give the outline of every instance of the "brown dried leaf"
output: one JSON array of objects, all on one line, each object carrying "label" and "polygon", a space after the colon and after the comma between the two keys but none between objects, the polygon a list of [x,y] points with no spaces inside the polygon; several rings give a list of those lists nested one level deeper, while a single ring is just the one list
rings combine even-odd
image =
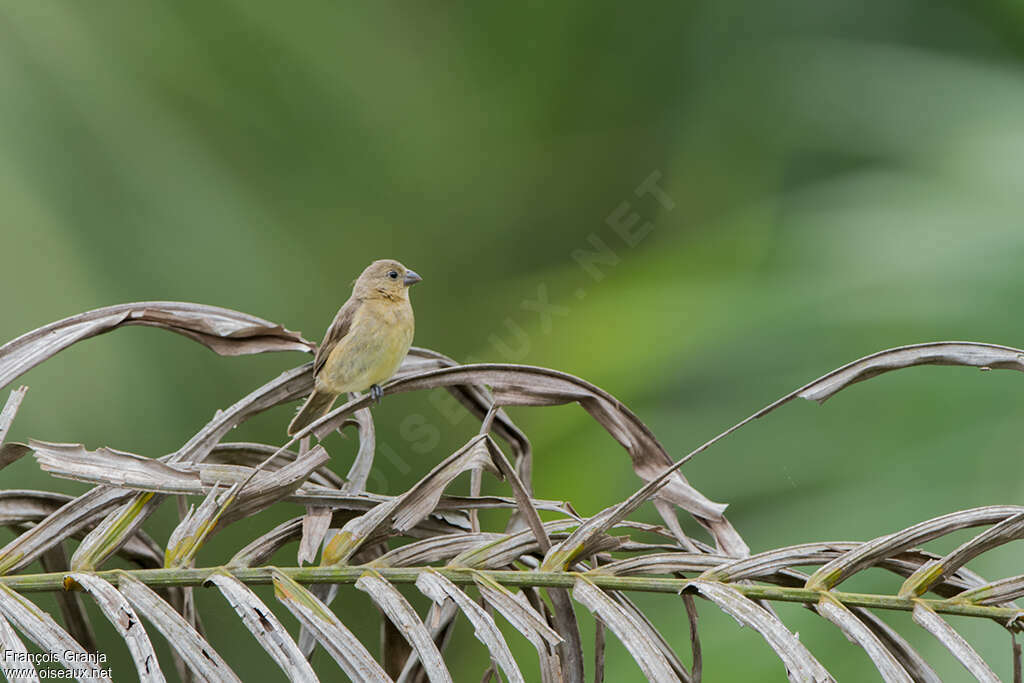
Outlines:
[{"label": "brown dried leaf", "polygon": [[996,524],[1010,517],[1024,512],[1024,506],[1004,506],[983,507],[960,511],[925,521],[895,533],[883,536],[862,544],[823,566],[808,579],[807,588],[814,590],[828,590],[858,571],[912,547],[960,529],[989,524]]},{"label": "brown dried leaf", "polygon": [[3,444],[5,438],[12,424],[19,407],[28,389],[28,386],[22,386],[17,389],[12,390],[2,410],[0,410],[0,444]]},{"label": "brown dried leaf", "polygon": [[209,680],[240,683],[240,680],[228,665],[200,634],[177,612],[146,585],[126,572],[118,572],[118,590],[130,602],[137,612],[142,615],[161,632],[167,642],[184,660],[192,671],[202,680]]},{"label": "brown dried leaf", "polygon": [[986,683],[999,683],[998,677],[963,637],[935,612],[922,603],[917,603],[914,608],[913,613],[914,621],[935,636],[977,680]]},{"label": "brown dried leaf", "polygon": [[679,677],[663,655],[657,643],[653,642],[648,635],[622,607],[601,590],[584,578],[576,578],[572,593],[574,598],[585,606],[611,630],[631,654],[648,680],[653,681],[680,681]]},{"label": "brown dried leaf", "polygon": [[[644,634],[647,639],[657,647],[662,655],[672,668],[676,676],[685,682],[690,683],[691,676],[668,642],[638,606],[630,600],[624,592],[607,590],[605,593],[631,618]],[[689,594],[683,598],[694,599]],[[699,650],[699,643],[696,648]]]},{"label": "brown dried leaf", "polygon": [[162,498],[150,493],[137,493],[110,513],[86,535],[74,553],[71,560],[71,568],[78,571],[95,571],[111,556],[115,554],[128,540],[141,530],[141,526],[155,510]]},{"label": "brown dried leaf", "polygon": [[344,563],[360,548],[368,537],[376,533],[384,524],[389,524],[399,531],[408,531],[435,509],[445,488],[462,472],[478,467],[484,467],[494,471],[487,448],[483,442],[484,437],[478,436],[433,468],[427,475],[401,496],[382,503],[362,517],[351,520],[324,548],[323,563],[329,565]]},{"label": "brown dried leaf", "polygon": [[546,619],[533,608],[522,594],[515,595],[486,575],[474,573],[474,580],[484,601],[499,613],[534,645],[540,659],[542,680],[546,683],[562,680],[558,647],[564,640],[561,635],[550,627]]},{"label": "brown dried leaf", "polygon": [[850,385],[895,370],[920,365],[938,365],[969,366],[990,369],[1009,369],[1024,371],[1024,350],[999,345],[970,342],[949,341],[919,344],[894,348],[878,352],[849,363],[829,373],[800,389],[797,394],[803,398],[821,403]]},{"label": "brown dried leaf", "polygon": [[314,683],[319,680],[297,645],[270,609],[243,583],[226,571],[220,571],[211,575],[208,581],[216,586],[242,619],[246,626],[264,649],[288,676],[289,680],[305,683]]},{"label": "brown dried leaf", "polygon": [[28,650],[6,618],[0,612],[0,647],[5,653],[5,664],[14,664],[25,675],[17,676],[10,675],[7,679],[13,683],[40,683],[34,665],[29,658]]},{"label": "brown dried leaf", "polygon": [[135,664],[139,680],[145,683],[157,683],[165,680],[152,644],[137,614],[121,593],[112,585],[104,580],[91,574],[83,573],[70,573],[65,581],[70,580],[91,594],[97,605],[125,642]]},{"label": "brown dried leaf", "polygon": [[370,572],[361,576],[355,583],[356,588],[367,593],[375,603],[408,641],[418,656],[421,664],[431,683],[452,683],[451,676],[435,643],[426,627],[404,596],[388,582]]},{"label": "brown dried leaf", "polygon": [[23,386],[11,392],[0,414],[0,470],[11,464],[29,452],[29,448],[25,444],[17,443],[3,443],[28,388]]},{"label": "brown dried leaf", "polygon": [[[528,553],[539,552],[541,548],[535,534],[530,528],[523,531],[503,536],[474,548],[470,548],[453,558],[449,563],[452,567],[466,567],[478,569],[495,569],[509,565]],[[557,520],[544,524],[545,532],[549,537],[554,535],[564,539],[566,530],[578,526],[579,522],[574,520]]]},{"label": "brown dried leaf", "polygon": [[[52,653],[66,669],[73,672],[82,672],[84,668],[82,663],[88,661],[88,653],[43,610],[5,585],[0,584],[0,614],[13,624],[43,651]],[[80,681],[86,681],[80,673],[74,677]]]},{"label": "brown dried leaf", "polygon": [[160,328],[183,335],[206,346],[221,355],[229,356],[276,351],[312,351],[313,346],[298,333],[289,331],[271,322],[240,312],[218,307],[184,302],[136,302],[92,310],[46,325],[23,335],[0,347],[0,389],[20,375],[77,342],[129,325],[140,325]]},{"label": "brown dried leaf", "polygon": [[66,503],[46,517],[32,528],[11,541],[0,550],[0,574],[6,574],[18,571],[37,559],[41,554],[87,526],[96,523],[97,519],[113,506],[120,503],[130,496],[131,492],[105,488],[96,488]]},{"label": "brown dried leaf", "polygon": [[911,676],[916,683],[942,683],[941,679],[919,653],[915,651],[909,643],[885,622],[867,609],[859,607],[855,607],[850,610],[875,634]]},{"label": "brown dried leaf", "polygon": [[848,640],[864,649],[878,670],[883,680],[889,683],[913,683],[913,679],[891,652],[867,626],[852,612],[826,591],[821,597],[816,607],[816,611],[829,621],[839,627]]},{"label": "brown dried leaf", "polygon": [[423,565],[447,561],[465,551],[472,550],[506,537],[502,534],[478,532],[468,532],[456,534],[447,534],[407,544],[391,550],[372,562],[371,567],[399,567]]},{"label": "brown dried leaf", "polygon": [[694,590],[700,595],[715,603],[721,609],[735,618],[740,624],[751,627],[761,635],[781,659],[791,680],[820,682],[835,681],[792,632],[787,629],[777,618],[730,586],[714,582],[696,580],[689,583],[688,589]]},{"label": "brown dried leaf", "polygon": [[281,572],[272,570],[276,597],[291,611],[303,626],[310,631],[353,681],[363,681],[383,683],[394,683],[360,642],[330,610],[309,591]]},{"label": "brown dried leaf", "polygon": [[505,640],[492,617],[453,583],[443,576],[434,571],[427,571],[420,574],[416,582],[416,587],[433,602],[439,605],[450,599],[454,602],[474,627],[476,636],[488,649],[494,662],[504,671],[508,681],[523,682],[524,678]]},{"label": "brown dried leaf", "polygon": [[[61,591],[55,595],[61,614],[64,627],[68,632],[84,649],[94,652],[98,651],[95,634],[80,595],[76,592]],[[69,561],[63,543],[54,546],[40,557],[40,563],[44,572],[49,573],[66,572],[69,567]]]},{"label": "brown dried leaf", "polygon": [[986,605],[1001,604],[1024,596],[1024,574],[1003,579],[979,585],[969,590],[964,591],[950,598],[950,602],[959,602]]},{"label": "brown dried leaf", "polygon": [[[491,387],[496,405],[556,405],[572,402],[579,402],[630,454],[635,472],[644,480],[659,480],[659,496],[708,521],[717,541],[732,554],[746,554],[746,547],[741,538],[722,516],[725,505],[711,502],[691,486],[682,474],[674,470],[666,476],[666,468],[674,463],[668,454],[645,425],[629,410],[606,392],[576,377],[549,369],[503,364],[480,364],[442,368],[392,380],[382,388],[386,394],[465,385],[486,385]],[[368,395],[339,406],[297,434],[296,439],[311,433],[322,438],[340,426],[354,411],[368,407],[372,400]]]},{"label": "brown dried leaf", "polygon": [[[200,465],[178,465],[187,469],[197,469],[201,472],[204,468],[222,465],[252,468],[263,465],[263,471],[274,471],[299,458],[299,453],[291,450],[281,450],[277,447],[265,444],[244,442],[226,442],[217,444]],[[308,479],[309,483],[328,488],[341,489],[346,482],[330,468],[327,463],[316,469]]]},{"label": "brown dried leaf", "polygon": [[184,517],[172,531],[167,543],[164,565],[168,568],[178,568],[190,566],[196,554],[226,508],[235,498],[241,484],[239,483],[225,489],[214,487],[198,507],[190,506]]},{"label": "brown dried leaf", "polygon": [[954,573],[974,558],[994,548],[1024,536],[1024,512],[1006,519],[990,528],[961,545],[941,559],[923,565],[903,583],[897,596],[907,599],[920,596],[946,577]]},{"label": "brown dried leaf", "polygon": [[330,527],[333,514],[333,510],[325,506],[307,506],[306,513],[302,519],[302,528],[299,549],[297,555],[297,562],[300,566],[305,563],[314,561]]},{"label": "brown dried leaf", "polygon": [[[503,410],[497,410],[491,430],[509,444],[512,450],[519,476],[528,486],[532,479],[532,451],[528,438],[511,420]],[[431,370],[459,366],[456,361],[435,351],[413,346],[393,379],[397,379]],[[494,398],[489,390],[482,384],[449,385],[446,390],[471,413],[482,421],[495,403]]]},{"label": "brown dried leaf", "polygon": [[371,411],[367,408],[355,412],[353,421],[357,428],[359,443],[358,452],[348,472],[347,481],[344,485],[344,490],[349,493],[359,493],[365,491],[368,479],[372,468],[376,446],[376,437],[375,426]]}]

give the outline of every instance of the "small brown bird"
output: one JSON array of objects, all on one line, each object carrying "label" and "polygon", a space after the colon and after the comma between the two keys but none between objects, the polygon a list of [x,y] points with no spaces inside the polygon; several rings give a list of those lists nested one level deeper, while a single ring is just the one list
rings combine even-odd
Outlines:
[{"label": "small brown bird", "polygon": [[293,435],[331,410],[336,398],[343,393],[369,390],[376,401],[381,399],[381,384],[393,375],[408,352],[414,335],[414,318],[407,288],[423,279],[418,274],[394,260],[377,260],[368,266],[355,282],[351,296],[339,310],[317,351],[314,363],[314,389],[301,410],[288,427],[288,434]]}]

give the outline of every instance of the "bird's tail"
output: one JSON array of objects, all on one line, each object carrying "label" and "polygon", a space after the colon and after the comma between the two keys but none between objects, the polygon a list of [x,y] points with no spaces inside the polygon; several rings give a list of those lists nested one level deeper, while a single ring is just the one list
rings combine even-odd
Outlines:
[{"label": "bird's tail", "polygon": [[300,411],[292,421],[288,428],[288,435],[290,436],[295,434],[316,420],[330,411],[338,395],[336,394],[327,393],[314,389]]}]

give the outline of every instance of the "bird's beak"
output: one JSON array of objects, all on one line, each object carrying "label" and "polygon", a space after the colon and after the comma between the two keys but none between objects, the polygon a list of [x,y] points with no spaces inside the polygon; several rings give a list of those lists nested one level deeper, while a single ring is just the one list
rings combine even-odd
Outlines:
[{"label": "bird's beak", "polygon": [[403,280],[403,284],[407,287],[422,281],[422,277],[414,271],[408,270]]}]

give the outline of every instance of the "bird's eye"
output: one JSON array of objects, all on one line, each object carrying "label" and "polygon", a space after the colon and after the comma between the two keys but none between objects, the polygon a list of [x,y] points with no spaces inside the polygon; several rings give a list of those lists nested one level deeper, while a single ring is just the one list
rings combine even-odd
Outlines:
[{"label": "bird's eye", "polygon": [[389,278],[393,279],[397,279],[398,277],[398,272],[394,270],[390,270],[387,274]]}]

